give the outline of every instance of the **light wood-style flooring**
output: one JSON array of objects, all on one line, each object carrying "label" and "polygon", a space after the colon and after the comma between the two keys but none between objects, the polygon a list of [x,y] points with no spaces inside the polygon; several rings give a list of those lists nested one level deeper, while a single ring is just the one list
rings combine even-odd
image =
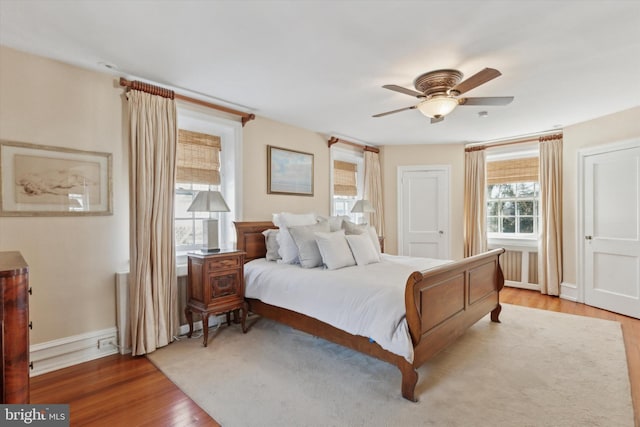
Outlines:
[{"label": "light wood-style flooring", "polygon": [[[66,403],[70,404],[72,426],[193,426],[215,426],[219,425],[144,357],[137,357],[114,355],[31,378],[31,403],[44,404]],[[553,311],[618,321],[622,326],[629,367],[636,426],[640,426],[640,320],[630,318],[581,304],[542,295],[537,292],[506,287],[501,293],[502,302]]]}]

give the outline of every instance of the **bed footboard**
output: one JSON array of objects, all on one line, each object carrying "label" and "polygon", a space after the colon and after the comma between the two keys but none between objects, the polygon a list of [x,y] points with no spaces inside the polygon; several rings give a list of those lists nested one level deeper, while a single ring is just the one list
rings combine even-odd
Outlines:
[{"label": "bed footboard", "polygon": [[504,285],[504,278],[499,262],[499,256],[505,251],[501,248],[470,257],[423,272],[415,272],[409,277],[405,291],[406,316],[415,351],[413,366],[417,367],[454,341],[468,328],[490,312],[492,321],[498,322],[501,309],[499,302],[499,293]]}]

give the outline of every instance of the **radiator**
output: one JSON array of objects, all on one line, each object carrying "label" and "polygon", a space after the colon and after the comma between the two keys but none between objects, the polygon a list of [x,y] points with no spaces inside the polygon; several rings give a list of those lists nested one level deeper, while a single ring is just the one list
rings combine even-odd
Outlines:
[{"label": "radiator", "polygon": [[[126,354],[131,352],[130,320],[129,301],[129,272],[122,272],[115,275],[116,297],[116,324],[118,332],[118,341],[119,349],[121,354]],[[180,329],[181,334],[185,333],[188,329],[187,320],[185,315],[186,299],[187,275],[182,275],[177,277],[178,297],[178,310]],[[201,329],[201,322],[195,322],[194,329]]]},{"label": "radiator", "polygon": [[500,263],[506,281],[512,282],[512,284],[521,285],[538,285],[538,275],[537,252],[523,252],[515,250],[507,250],[500,258]]},{"label": "radiator", "polygon": [[129,276],[129,272],[123,272],[115,274],[116,295],[116,323],[118,334],[118,345],[121,354],[126,354],[131,352],[130,326],[129,311],[129,286],[128,282]]},{"label": "radiator", "polygon": [[538,272],[538,259],[537,248],[529,247],[501,245],[489,245],[489,249],[493,249],[497,247],[503,247],[507,250],[500,258],[500,263],[504,276],[506,285],[531,289],[539,289]]}]

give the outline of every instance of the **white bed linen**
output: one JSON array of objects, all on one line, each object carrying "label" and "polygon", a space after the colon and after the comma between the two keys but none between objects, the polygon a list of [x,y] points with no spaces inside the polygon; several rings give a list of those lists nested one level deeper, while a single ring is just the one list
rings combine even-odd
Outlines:
[{"label": "white bed linen", "polygon": [[413,348],[406,320],[404,293],[407,279],[413,271],[422,271],[451,261],[434,259],[405,257],[382,254],[380,263],[348,267],[336,270],[328,270],[321,267],[308,269],[302,268],[298,265],[281,264],[261,258],[245,264],[245,297],[258,299],[265,303],[298,312],[322,321],[352,334],[366,337],[375,341],[385,349],[413,363]]}]

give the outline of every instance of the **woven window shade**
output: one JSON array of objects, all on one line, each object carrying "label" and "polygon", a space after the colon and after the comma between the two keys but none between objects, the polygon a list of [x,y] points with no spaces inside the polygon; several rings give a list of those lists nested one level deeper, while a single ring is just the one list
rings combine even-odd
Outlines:
[{"label": "woven window shade", "polygon": [[184,130],[180,129],[178,137],[176,182],[181,183],[192,183],[212,185],[220,185],[220,158],[221,144],[220,137],[191,131]]},{"label": "woven window shade", "polygon": [[357,188],[356,179],[357,165],[353,163],[335,160],[334,163],[333,173],[334,177],[334,195],[345,196],[357,196]]},{"label": "woven window shade", "polygon": [[499,184],[521,182],[538,182],[539,178],[539,157],[530,157],[528,158],[521,158],[517,159],[487,162],[487,184]]}]

